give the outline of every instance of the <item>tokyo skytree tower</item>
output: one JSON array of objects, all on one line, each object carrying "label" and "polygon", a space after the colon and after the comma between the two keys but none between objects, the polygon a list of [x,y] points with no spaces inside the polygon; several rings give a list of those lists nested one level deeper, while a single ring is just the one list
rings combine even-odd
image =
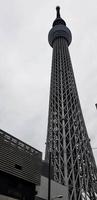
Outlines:
[{"label": "tokyo skytree tower", "polygon": [[68,47],[70,45],[72,38],[71,31],[67,27],[65,21],[61,18],[60,13],[60,9],[61,8],[57,7],[57,16],[54,22],[53,21],[53,26],[49,33],[48,38],[49,43],[53,50],[52,62],[50,90],[49,109],[48,124],[48,128],[45,158],[48,162],[49,158],[49,153],[51,150],[51,162],[53,167],[54,173],[54,180],[59,183],[67,187],[68,198],[66,200],[97,200],[97,170],[96,165],[93,154],[86,128],[81,108],[78,94],[75,81],[73,70],[72,66],[69,52]]}]

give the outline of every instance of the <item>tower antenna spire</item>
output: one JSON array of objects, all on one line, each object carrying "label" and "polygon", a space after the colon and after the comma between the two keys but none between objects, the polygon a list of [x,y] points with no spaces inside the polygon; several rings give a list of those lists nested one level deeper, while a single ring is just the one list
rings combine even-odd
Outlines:
[{"label": "tower antenna spire", "polygon": [[56,8],[57,14],[57,18],[60,18],[60,7],[58,5]]}]

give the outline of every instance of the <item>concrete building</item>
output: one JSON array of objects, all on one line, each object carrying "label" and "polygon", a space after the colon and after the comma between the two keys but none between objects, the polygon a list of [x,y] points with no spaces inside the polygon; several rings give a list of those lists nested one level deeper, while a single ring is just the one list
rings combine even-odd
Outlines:
[{"label": "concrete building", "polygon": [[[44,161],[42,161],[41,174],[41,182],[40,186],[37,186],[36,188],[37,192],[38,192],[36,196],[36,200],[48,200],[48,184],[49,168],[48,163]],[[66,187],[63,187],[65,186],[61,184],[56,182],[55,180],[54,182],[54,178],[53,169],[51,166],[51,196],[50,194],[51,198],[50,198],[51,200],[56,199],[56,197],[60,196],[63,198],[61,198],[62,200],[66,198],[67,194],[66,191],[67,191]]]},{"label": "concrete building", "polygon": [[0,130],[0,197],[2,200],[5,199],[11,199],[7,197],[9,197],[17,199],[26,200],[33,200],[36,194],[36,186],[41,184],[40,183],[41,173],[42,153],[34,148],[23,142],[2,130]]},{"label": "concrete building", "polygon": [[17,200],[19,199],[11,198],[9,197],[4,195],[0,195],[0,200]]}]

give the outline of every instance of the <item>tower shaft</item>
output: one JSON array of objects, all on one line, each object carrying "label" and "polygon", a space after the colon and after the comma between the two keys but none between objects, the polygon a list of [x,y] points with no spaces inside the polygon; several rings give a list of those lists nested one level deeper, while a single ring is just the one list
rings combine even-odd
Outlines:
[{"label": "tower shaft", "polygon": [[49,152],[51,149],[51,162],[54,169],[54,180],[67,187],[68,193],[68,199],[73,200],[81,200],[83,199],[88,200],[90,199],[95,200],[97,197],[97,187],[96,183],[97,179],[97,170],[90,143],[90,140],[88,136],[84,121],[79,99],[74,76],[73,70],[69,53],[68,46],[71,40],[71,34],[64,21],[63,20],[61,25],[61,18],[57,18],[54,23],[53,22],[54,26],[51,30],[49,34],[49,42],[53,49],[52,65],[51,78],[50,95],[49,104],[48,130],[47,137],[46,154],[45,158],[49,161]]}]

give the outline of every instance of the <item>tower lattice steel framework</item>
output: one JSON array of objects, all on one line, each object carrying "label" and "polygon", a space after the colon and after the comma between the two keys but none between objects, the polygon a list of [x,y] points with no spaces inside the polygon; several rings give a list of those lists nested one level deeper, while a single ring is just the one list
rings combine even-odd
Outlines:
[{"label": "tower lattice steel framework", "polygon": [[66,200],[93,200],[97,199],[97,171],[96,164],[94,159],[92,150],[84,121],[79,99],[77,90],[73,71],[70,57],[68,47],[71,42],[72,38],[70,30],[68,29],[64,20],[60,16],[60,9],[61,8],[57,7],[57,16],[54,22],[53,21],[53,26],[49,33],[48,37],[49,43],[53,49],[52,66],[51,77],[50,96],[49,105],[48,128],[45,159],[49,161],[49,152],[51,148],[51,162],[53,166],[54,170],[54,180],[67,187],[68,197]]}]

